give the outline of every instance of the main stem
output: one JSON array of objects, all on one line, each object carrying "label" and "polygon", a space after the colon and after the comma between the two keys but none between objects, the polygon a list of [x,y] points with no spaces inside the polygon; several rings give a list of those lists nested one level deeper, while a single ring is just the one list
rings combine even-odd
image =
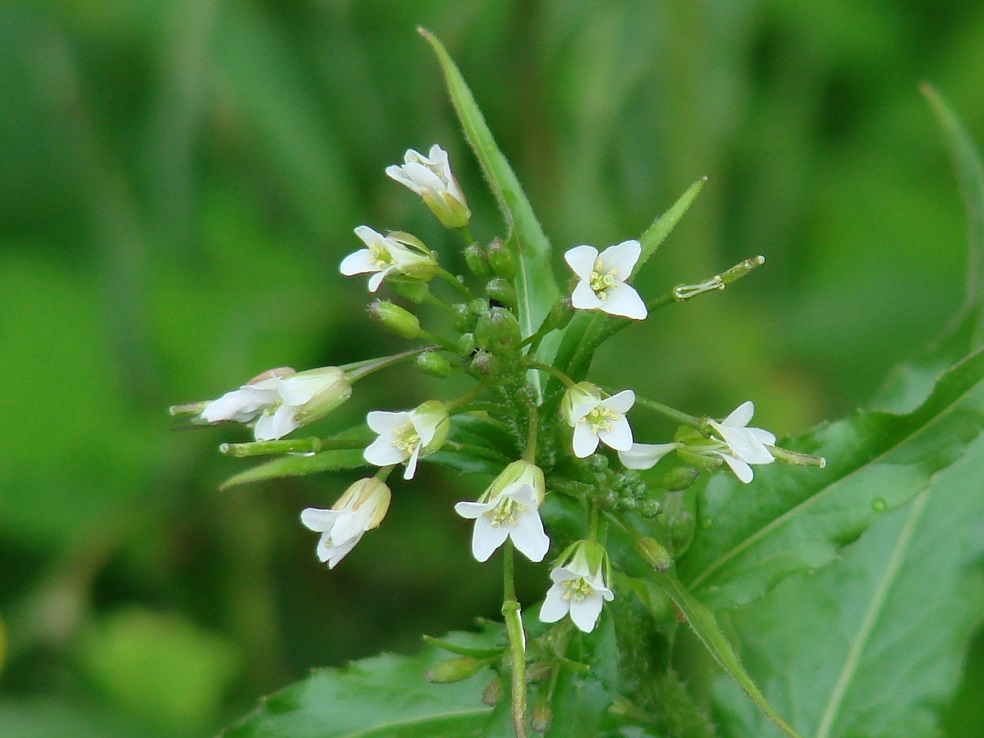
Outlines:
[{"label": "main stem", "polygon": [[527,738],[526,725],[526,680],[525,639],[522,622],[520,604],[516,598],[513,571],[513,546],[511,540],[507,540],[503,546],[504,558],[504,598],[502,610],[510,648],[512,667],[511,694],[511,709],[514,732],[517,738]]}]

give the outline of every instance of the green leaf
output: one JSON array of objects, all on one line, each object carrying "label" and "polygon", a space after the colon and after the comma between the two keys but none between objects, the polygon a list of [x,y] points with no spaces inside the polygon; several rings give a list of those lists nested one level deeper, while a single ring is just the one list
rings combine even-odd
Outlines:
[{"label": "green leaf", "polygon": [[[431,738],[479,738],[492,710],[481,702],[482,693],[492,674],[484,669],[468,679],[448,684],[431,684],[425,677],[427,671],[439,662],[447,660],[449,654],[434,646],[426,646],[415,656],[383,655],[356,662],[343,668],[319,669],[306,678],[266,698],[254,713],[222,734],[226,738],[355,738],[416,738],[420,736]],[[446,640],[474,648],[490,647],[500,639],[501,629],[490,629],[482,634],[453,633]]]},{"label": "green leaf", "polygon": [[844,420],[826,425],[783,446],[828,458],[826,470],[775,465],[757,468],[755,481],[746,487],[727,474],[716,474],[698,498],[699,523],[691,546],[679,564],[680,577],[701,600],[715,608],[741,605],[762,596],[786,576],[829,563],[842,547],[856,539],[876,519],[909,500],[929,484],[934,474],[960,458],[984,427],[984,350],[978,350],[943,375],[926,401],[912,413],[901,415],[884,412],[858,412]]},{"label": "green leaf", "polygon": [[947,331],[917,359],[894,369],[874,402],[875,407],[897,411],[906,411],[918,405],[930,391],[935,380],[951,365],[984,343],[984,165],[974,144],[945,100],[930,85],[923,85],[922,91],[937,119],[952,161],[968,220],[967,284],[964,305]]},{"label": "green leaf", "polygon": [[692,596],[676,578],[669,574],[653,572],[649,580],[671,597],[676,604],[694,632],[717,662],[752,700],[764,714],[788,736],[792,738],[800,738],[799,734],[789,726],[769,703],[740,662],[733,648],[721,630],[712,611]]},{"label": "green leaf", "polygon": [[[984,438],[979,438],[956,463],[944,470],[906,506],[886,515],[845,551],[842,558],[814,575],[803,573],[786,580],[764,599],[735,613],[732,624],[741,636],[743,658],[777,708],[794,717],[801,732],[820,738],[844,738],[856,736],[894,736],[901,738],[939,735],[939,709],[948,702],[957,686],[969,639],[984,615],[984,571],[979,564],[984,556],[984,502],[980,482],[984,475]],[[777,734],[740,702],[730,685],[719,685],[717,703],[727,735],[768,737]],[[984,735],[984,725],[967,726],[967,735]]]},{"label": "green leaf", "polygon": [[701,191],[707,181],[707,177],[702,177],[690,186],[671,208],[657,218],[640,238],[642,249],[640,257],[632,272],[633,276],[639,272],[642,267],[672,231]]},{"label": "green leaf", "polygon": [[222,489],[253,482],[285,477],[307,475],[327,471],[332,471],[369,466],[363,455],[363,448],[350,449],[328,450],[309,456],[287,456],[275,459],[234,475],[224,482],[219,488]]},{"label": "green leaf", "polygon": [[516,279],[517,306],[523,337],[533,334],[561,292],[553,276],[550,245],[516,176],[504,155],[500,151],[474,97],[456,65],[439,40],[421,27],[420,32],[433,48],[442,67],[451,98],[467,139],[475,153],[501,210],[509,232],[507,242],[517,260],[518,272]]}]

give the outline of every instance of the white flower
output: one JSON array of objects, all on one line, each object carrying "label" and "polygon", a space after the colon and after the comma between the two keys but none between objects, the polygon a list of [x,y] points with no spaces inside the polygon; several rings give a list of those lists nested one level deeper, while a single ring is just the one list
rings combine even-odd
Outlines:
[{"label": "white flower", "polygon": [[628,451],[632,445],[632,432],[625,415],[635,402],[635,393],[627,389],[603,400],[597,387],[587,382],[580,382],[569,389],[565,394],[563,402],[563,411],[568,424],[574,428],[573,439],[573,448],[575,455],[579,458],[590,456],[597,448],[599,441],[618,451]]},{"label": "white flower", "polygon": [[663,444],[643,444],[633,443],[628,450],[618,451],[618,456],[621,462],[626,468],[640,470],[649,469],[656,465],[662,458],[680,446],[678,442]]},{"label": "white flower", "polygon": [[367,461],[381,467],[407,462],[404,479],[411,479],[414,475],[420,455],[437,450],[446,438],[450,425],[447,407],[439,401],[428,401],[409,412],[396,412],[374,411],[367,413],[367,425],[380,436],[365,449],[364,456]]},{"label": "white flower", "polygon": [[297,373],[287,366],[265,372],[241,387],[207,404],[198,417],[208,423],[230,421],[253,424],[256,441],[277,440],[301,426],[317,420],[346,401],[351,395],[351,386],[343,370],[336,367],[326,367]]},{"label": "white flower", "polygon": [[642,321],[648,315],[647,308],[635,289],[626,283],[641,253],[641,244],[634,239],[610,247],[599,254],[596,248],[586,245],[574,247],[565,253],[565,260],[579,280],[571,296],[571,304],[575,309],[588,310],[599,310],[609,314]]},{"label": "white flower", "polygon": [[553,584],[548,591],[539,616],[541,621],[549,623],[555,622],[569,614],[575,625],[583,632],[590,632],[594,628],[605,601],[612,601],[615,595],[607,585],[608,569],[607,553],[598,543],[582,541],[572,545],[573,553],[562,556],[561,561],[567,559],[567,563],[555,567],[550,574]]},{"label": "white flower", "polygon": [[775,444],[776,436],[770,432],[762,429],[745,427],[754,415],[754,404],[748,400],[737,408],[723,420],[719,422],[712,420],[708,423],[720,437],[726,448],[712,451],[724,460],[742,482],[747,483],[752,480],[754,474],[749,464],[771,464],[775,459],[766,446]]},{"label": "white flower", "polygon": [[424,202],[445,227],[451,229],[467,226],[471,216],[465,197],[451,171],[447,153],[439,146],[435,144],[431,148],[427,157],[412,149],[406,151],[403,165],[391,165],[386,168],[386,175],[410,189],[422,198]]},{"label": "white flower", "polygon": [[301,514],[302,523],[311,530],[322,534],[317,547],[317,556],[321,562],[326,562],[331,569],[353,549],[365,532],[379,526],[388,509],[391,494],[387,485],[375,478],[366,478],[352,484],[331,509],[306,508]]},{"label": "white flower", "polygon": [[477,561],[484,562],[509,538],[520,552],[534,562],[541,562],[549,548],[550,541],[544,530],[538,510],[545,493],[545,484],[542,470],[527,461],[517,461],[507,466],[477,502],[462,501],[455,505],[455,512],[463,518],[475,520],[472,541],[472,552]]},{"label": "white flower", "polygon": [[401,232],[391,233],[384,236],[366,225],[355,228],[354,232],[365,244],[366,248],[348,255],[344,258],[339,267],[342,274],[348,276],[365,273],[373,273],[368,284],[369,291],[375,293],[386,277],[392,273],[400,274],[421,279],[428,279],[437,272],[437,263],[432,253],[417,238]]}]

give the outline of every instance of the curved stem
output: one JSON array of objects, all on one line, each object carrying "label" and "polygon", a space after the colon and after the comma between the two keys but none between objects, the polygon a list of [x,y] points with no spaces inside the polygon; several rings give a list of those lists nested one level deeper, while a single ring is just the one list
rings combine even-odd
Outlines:
[{"label": "curved stem", "polygon": [[530,360],[526,360],[526,365],[531,368],[546,372],[558,379],[568,388],[574,387],[575,383],[569,376],[557,368],[550,365]]},{"label": "curved stem", "polygon": [[636,404],[657,412],[684,425],[688,425],[701,431],[706,425],[706,419],[699,418],[682,412],[663,404],[638,395],[636,397]]},{"label": "curved stem", "polygon": [[466,300],[470,301],[474,299],[474,296],[468,288],[464,285],[460,279],[443,268],[439,268],[437,275],[457,290]]},{"label": "curved stem", "polygon": [[348,382],[353,383],[381,369],[407,361],[426,351],[431,351],[444,347],[439,345],[428,345],[389,356],[356,362],[339,367],[344,371]]}]

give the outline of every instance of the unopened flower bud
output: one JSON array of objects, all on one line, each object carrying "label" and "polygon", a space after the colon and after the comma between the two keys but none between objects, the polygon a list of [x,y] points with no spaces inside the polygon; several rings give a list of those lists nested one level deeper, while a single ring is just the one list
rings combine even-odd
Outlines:
[{"label": "unopened flower bud", "polygon": [[435,144],[430,148],[427,157],[412,149],[406,151],[403,165],[393,165],[386,168],[386,175],[415,192],[446,228],[451,229],[461,228],[467,225],[471,216],[465,197],[452,173],[447,152]]},{"label": "unopened flower bud", "polygon": [[548,330],[557,330],[565,328],[569,323],[573,315],[573,310],[569,298],[563,297],[555,301],[544,321],[544,327]]},{"label": "unopened flower bud", "polygon": [[486,292],[490,299],[499,303],[507,307],[513,307],[516,303],[516,293],[514,288],[510,282],[504,279],[497,277],[489,281],[486,286]]},{"label": "unopened flower bud", "polygon": [[420,333],[420,323],[417,317],[405,309],[389,301],[377,300],[369,305],[368,310],[370,317],[391,332],[405,339],[415,339]]},{"label": "unopened flower bud", "polygon": [[679,466],[664,475],[660,481],[660,485],[666,489],[672,491],[679,491],[687,489],[692,486],[699,476],[699,470],[692,466]]},{"label": "unopened flower bud", "polygon": [[490,274],[490,268],[485,251],[480,244],[474,243],[464,249],[464,256],[468,267],[472,273],[481,278],[487,278]]},{"label": "unopened flower bud", "polygon": [[479,317],[488,313],[490,309],[490,306],[488,300],[478,298],[469,302],[469,308],[473,315]]},{"label": "unopened flower bud", "polygon": [[435,352],[429,351],[418,356],[415,361],[416,367],[426,374],[439,378],[447,378],[451,373],[453,368],[450,362],[443,356]]},{"label": "unopened flower bud", "polygon": [[501,367],[499,359],[493,355],[485,351],[477,351],[472,358],[470,365],[471,374],[483,379],[490,379],[497,375]]},{"label": "unopened flower bud", "polygon": [[396,276],[391,276],[386,280],[395,294],[415,304],[422,304],[431,292],[427,283],[418,279],[407,278]]},{"label": "unopened flower bud", "polygon": [[471,311],[468,304],[462,303],[457,303],[451,306],[451,317],[452,325],[458,332],[464,332],[472,330],[475,324],[476,316]]},{"label": "unopened flower bud", "polygon": [[487,258],[489,263],[496,275],[506,280],[510,280],[514,279],[518,271],[515,259],[509,248],[498,239],[494,239],[487,248]]},{"label": "unopened flower bud", "polygon": [[535,702],[532,707],[530,721],[530,726],[534,731],[545,734],[552,724],[552,708],[548,698],[541,698]]},{"label": "unopened flower bud", "polygon": [[501,678],[496,678],[487,684],[483,692],[481,699],[484,704],[493,707],[501,701],[505,693],[503,684]]},{"label": "unopened flower bud", "polygon": [[465,333],[461,335],[456,344],[456,349],[458,354],[463,357],[469,356],[477,349],[477,343],[473,333]]},{"label": "unopened flower bud", "polygon": [[635,547],[636,551],[647,564],[655,570],[660,572],[665,571],[673,565],[674,561],[668,550],[653,538],[645,537],[636,541]]},{"label": "unopened flower bud", "polygon": [[429,682],[442,684],[461,681],[474,675],[486,662],[472,657],[459,657],[436,664],[426,675]]},{"label": "unopened flower bud", "polygon": [[480,317],[475,327],[475,337],[479,347],[495,352],[512,349],[522,341],[520,325],[512,312],[505,308],[494,307],[487,314]]}]

